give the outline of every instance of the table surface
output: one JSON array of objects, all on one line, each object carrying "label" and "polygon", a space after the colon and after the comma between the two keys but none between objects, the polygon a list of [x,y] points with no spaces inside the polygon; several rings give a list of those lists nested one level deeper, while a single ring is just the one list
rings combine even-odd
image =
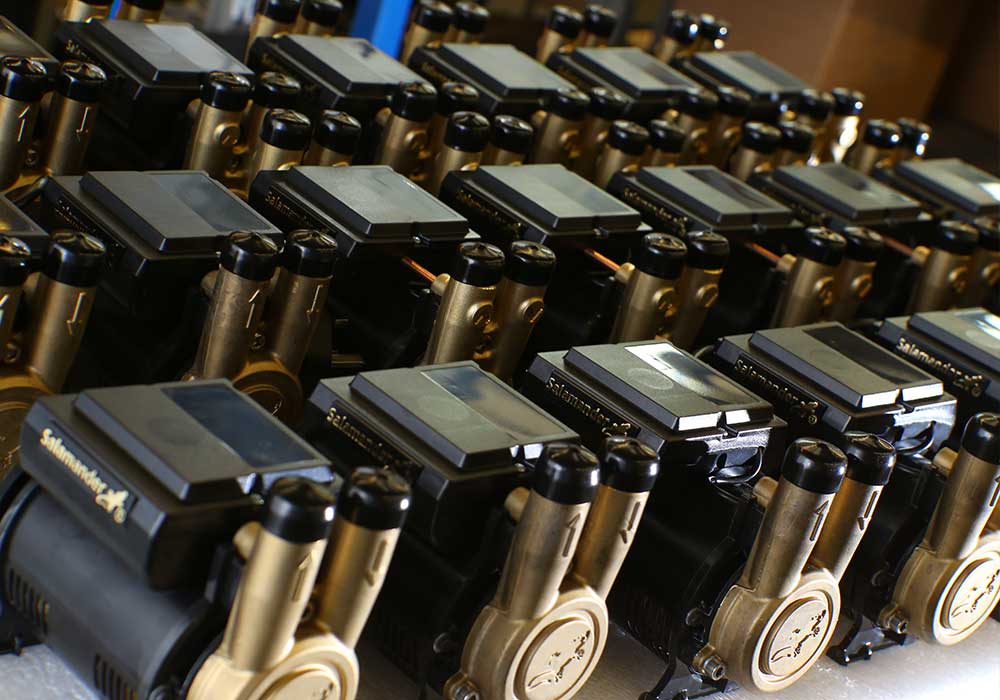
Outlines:
[{"label": "table surface", "polygon": [[[1000,696],[1000,624],[989,619],[984,627],[963,643],[953,647],[941,647],[918,643],[877,653],[872,661],[856,663],[845,669],[824,658],[796,685],[775,696],[738,689],[723,695],[728,700],[761,700],[766,697],[781,700],[938,700],[958,697],[962,700],[997,700]],[[21,657],[0,657],[0,695],[3,700],[97,700],[96,696],[67,670],[46,647],[29,648]],[[656,682],[662,663],[630,638],[619,632],[612,636],[600,667],[577,700],[635,700]],[[362,685],[358,700],[416,700],[417,694],[411,683],[394,667],[377,653],[361,646]]]}]

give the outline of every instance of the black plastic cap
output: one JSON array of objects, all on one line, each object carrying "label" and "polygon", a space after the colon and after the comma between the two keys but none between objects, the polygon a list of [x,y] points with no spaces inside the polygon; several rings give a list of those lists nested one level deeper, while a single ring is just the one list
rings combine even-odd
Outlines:
[{"label": "black plastic cap", "polygon": [[271,486],[266,501],[266,513],[263,520],[263,528],[276,537],[294,543],[307,543],[325,540],[330,536],[337,502],[329,488],[311,480],[300,477],[285,477],[278,480]]},{"label": "black plastic cap", "polygon": [[599,483],[600,469],[597,457],[587,449],[578,445],[563,443],[554,443],[546,446],[536,465],[533,488],[536,493],[549,500],[566,505],[578,505],[592,501]]},{"label": "black plastic cap", "polygon": [[847,477],[854,481],[873,486],[882,486],[888,482],[896,462],[896,451],[892,444],[883,439],[868,433],[849,431],[843,436],[842,450],[847,458]]},{"label": "black plastic cap", "polygon": [[614,31],[618,21],[618,14],[611,9],[599,4],[589,4],[584,8],[583,17],[584,29],[589,33],[605,39],[610,38]]},{"label": "black plastic cap", "polygon": [[751,96],[745,91],[739,88],[732,86],[724,85],[717,88],[715,92],[718,99],[717,110],[723,114],[734,117],[745,117],[749,111],[751,102]]},{"label": "black plastic cap", "polygon": [[437,93],[437,113],[444,116],[448,116],[459,111],[475,109],[480,97],[479,91],[473,86],[467,83],[459,82],[446,82],[439,87]]},{"label": "black plastic cap", "polygon": [[520,240],[512,243],[506,257],[505,277],[513,282],[529,286],[546,286],[550,281],[556,262],[556,256],[550,248],[539,243],[528,241]]},{"label": "black plastic cap", "polygon": [[462,31],[472,34],[483,34],[491,16],[489,10],[474,2],[467,0],[456,4],[454,8],[454,14],[453,23],[456,28]]},{"label": "black plastic cap", "polygon": [[798,254],[807,259],[825,265],[836,266],[843,260],[847,245],[846,239],[838,233],[828,228],[819,226],[805,228],[799,248]]},{"label": "black plastic cap", "polygon": [[842,116],[854,116],[859,115],[863,111],[865,99],[865,95],[859,91],[846,88],[840,87],[832,89],[831,94],[834,99],[833,111],[835,115]]},{"label": "black plastic cap", "polygon": [[279,254],[279,248],[271,239],[255,232],[233,232],[227,239],[220,258],[220,264],[226,270],[244,279],[255,281],[263,281],[271,279],[275,270]]},{"label": "black plastic cap", "polygon": [[616,90],[601,86],[588,89],[588,95],[590,99],[589,109],[590,113],[598,117],[609,121],[621,118],[628,106],[628,100],[623,94]]},{"label": "black plastic cap", "polygon": [[679,112],[703,121],[709,120],[717,109],[718,99],[714,93],[702,88],[693,87],[682,91],[678,99],[676,107]]},{"label": "black plastic cap", "polygon": [[123,0],[125,3],[144,10],[158,11],[164,8],[166,0]]},{"label": "black plastic cap", "polygon": [[75,101],[90,104],[98,102],[107,79],[106,74],[103,69],[93,64],[79,61],[67,61],[61,65],[60,73],[55,82],[55,90],[65,98]]},{"label": "black plastic cap", "polygon": [[0,286],[7,287],[17,287],[24,283],[29,273],[28,264],[31,254],[29,246],[21,240],[12,236],[0,236]]},{"label": "black plastic cap", "polygon": [[794,485],[813,493],[822,494],[832,494],[837,492],[845,476],[847,468],[847,458],[841,450],[829,442],[808,438],[802,438],[794,441],[785,454],[782,469],[782,477]]},{"label": "black plastic cap", "polygon": [[992,464],[1000,464],[1000,415],[993,413],[979,413],[970,418],[965,427],[962,438],[961,447],[975,457]]},{"label": "black plastic cap", "polygon": [[534,138],[534,130],[530,123],[511,115],[499,115],[494,118],[491,139],[492,144],[500,149],[526,155],[531,149]]},{"label": "black plastic cap", "polygon": [[605,440],[600,456],[601,470],[601,483],[618,491],[630,493],[645,493],[652,490],[660,469],[659,455],[648,446],[634,438],[623,436],[612,436]]},{"label": "black plastic cap", "polygon": [[780,147],[785,150],[800,154],[807,154],[810,152],[815,135],[815,131],[808,126],[794,121],[786,120],[778,122],[777,127],[781,133],[781,140]]},{"label": "black plastic cap", "polygon": [[310,120],[304,115],[297,111],[284,109],[274,109],[268,111],[263,122],[260,137],[265,143],[284,150],[301,151],[307,147],[312,129]]},{"label": "black plastic cap", "polygon": [[552,8],[546,22],[546,27],[551,30],[569,39],[576,39],[582,29],[583,23],[583,15],[575,9],[561,5],[557,5]]},{"label": "black plastic cap", "polygon": [[834,108],[834,97],[830,92],[822,91],[811,88],[807,88],[800,92],[797,107],[797,111],[810,118],[821,122],[826,120]]},{"label": "black plastic cap", "polygon": [[233,73],[215,71],[208,74],[201,87],[201,99],[204,104],[214,108],[230,112],[243,111],[249,102],[253,90],[251,84],[246,77]]},{"label": "black plastic cap", "polygon": [[730,30],[730,26],[728,22],[711,14],[705,13],[698,17],[699,35],[712,41],[719,40],[725,40],[728,36]]},{"label": "black plastic cap", "polygon": [[730,245],[728,239],[724,236],[714,232],[701,230],[703,231],[692,231],[685,234],[684,241],[687,247],[687,254],[685,265],[694,268],[706,270],[715,270],[723,268],[728,260],[730,252]]},{"label": "black plastic cap", "polygon": [[1000,219],[992,217],[981,217],[974,220],[973,225],[976,227],[979,234],[979,246],[990,251],[1000,251]]},{"label": "black plastic cap", "polygon": [[959,220],[948,220],[939,223],[934,240],[935,247],[956,255],[972,255],[979,242],[979,232],[976,227]]},{"label": "black plastic cap", "polygon": [[300,13],[301,17],[307,21],[321,26],[331,28],[336,27],[343,12],[344,7],[340,0],[304,0]]},{"label": "black plastic cap", "polygon": [[453,114],[449,119],[443,141],[445,146],[461,151],[477,153],[484,151],[489,142],[490,134],[490,122],[486,117],[476,112],[468,111],[461,111]]},{"label": "black plastic cap", "polygon": [[698,36],[699,28],[697,19],[685,10],[673,10],[668,18],[664,33],[667,36],[682,45],[689,45],[693,43]]},{"label": "black plastic cap", "polygon": [[44,261],[44,274],[54,281],[77,287],[96,287],[102,272],[106,251],[104,244],[96,238],[85,233],[74,231],[57,231],[51,235],[49,248]]},{"label": "black plastic cap", "polygon": [[387,469],[378,469],[370,467],[362,467],[354,470],[342,488],[337,503],[337,515],[356,525],[371,530],[393,530],[402,527],[412,500],[410,487],[406,480],[394,472]]},{"label": "black plastic cap", "polygon": [[431,84],[423,81],[401,82],[394,91],[390,99],[390,108],[393,114],[410,121],[423,122],[430,120],[436,109],[438,97],[437,92]]},{"label": "black plastic cap", "polygon": [[288,235],[281,253],[280,262],[284,268],[295,274],[316,278],[330,277],[333,273],[337,252],[337,245],[334,239],[321,231],[306,229],[301,229],[292,232]]},{"label": "black plastic cap", "polygon": [[362,134],[362,126],[358,120],[345,112],[334,110],[324,110],[316,126],[313,138],[323,148],[339,153],[353,155],[357,150]]},{"label": "black plastic cap", "polygon": [[488,243],[475,241],[463,243],[459,247],[453,266],[451,277],[456,281],[478,287],[490,287],[498,284],[503,274],[505,257],[501,249],[494,245]]},{"label": "black plastic cap", "polygon": [[644,153],[649,142],[649,131],[635,122],[624,120],[617,120],[612,123],[607,135],[606,142],[608,146],[634,156],[640,156]]},{"label": "black plastic cap", "polygon": [[847,227],[841,233],[846,242],[845,258],[855,261],[866,262],[876,262],[880,257],[885,246],[882,236],[878,233],[871,229],[862,227]]},{"label": "black plastic cap", "polygon": [[436,33],[444,33],[450,26],[453,20],[454,12],[448,4],[434,0],[421,0],[414,12],[412,23]]},{"label": "black plastic cap", "polygon": [[933,132],[932,127],[916,119],[904,117],[897,120],[897,124],[901,133],[901,140],[900,145],[905,147],[910,150],[914,151],[923,150],[929,142]]},{"label": "black plastic cap", "polygon": [[587,94],[579,90],[571,88],[561,88],[550,96],[547,106],[547,110],[558,116],[569,120],[576,121],[582,120],[585,116],[589,107],[590,100]]},{"label": "black plastic cap", "polygon": [[686,140],[686,135],[684,131],[676,122],[662,119],[658,119],[649,121],[648,128],[650,135],[650,146],[656,150],[668,153],[680,153]]},{"label": "black plastic cap", "polygon": [[5,56],[0,61],[0,94],[11,99],[27,102],[35,102],[40,100],[46,90],[48,78],[45,67],[40,63],[32,59],[14,56]]},{"label": "black plastic cap", "polygon": [[255,105],[271,109],[275,108],[290,109],[295,107],[302,91],[301,83],[296,79],[288,75],[278,72],[271,71],[261,74],[258,78],[253,93],[252,99]]},{"label": "black plastic cap", "polygon": [[256,13],[280,23],[287,24],[293,23],[297,18],[299,12],[301,0],[261,0]]},{"label": "black plastic cap", "polygon": [[742,130],[741,141],[742,146],[759,153],[768,154],[773,153],[781,145],[782,135],[780,130],[774,126],[756,121],[744,123]]},{"label": "black plastic cap", "polygon": [[681,275],[687,253],[687,247],[681,239],[672,235],[660,233],[651,233],[645,235],[636,252],[634,263],[636,268],[645,273],[661,279],[676,279]]},{"label": "black plastic cap", "polygon": [[900,143],[902,136],[899,126],[895,123],[887,120],[877,119],[872,119],[867,121],[864,129],[863,140],[865,144],[871,145],[880,148],[894,148]]}]

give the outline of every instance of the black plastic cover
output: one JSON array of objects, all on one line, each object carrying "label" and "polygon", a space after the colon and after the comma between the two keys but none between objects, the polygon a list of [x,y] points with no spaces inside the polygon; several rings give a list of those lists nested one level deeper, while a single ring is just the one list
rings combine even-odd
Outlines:
[{"label": "black plastic cover", "polygon": [[817,166],[794,165],[778,168],[774,174],[774,181],[815,202],[820,206],[853,223],[881,222],[887,219],[898,221],[915,220],[921,213],[920,204],[915,200],[841,163],[824,163]]},{"label": "black plastic cover", "polygon": [[[981,308],[959,310],[926,312],[916,314],[908,319],[907,326],[938,341],[986,368],[1000,378],[1000,318]],[[887,323],[897,321],[890,318]]]},{"label": "black plastic cover", "polygon": [[611,47],[591,48],[576,48],[569,57],[582,68],[590,72],[602,81],[634,99],[668,100],[687,88],[697,87],[697,83],[653,56],[635,47]]},{"label": "black plastic cover", "polygon": [[1000,178],[956,158],[940,158],[936,159],[903,161],[896,165],[895,174],[904,181],[926,190],[934,197],[966,214],[977,217],[986,215],[993,216],[1000,215]]},{"label": "black plastic cover", "polygon": [[49,237],[45,230],[29,218],[22,212],[5,196],[0,196],[0,230],[6,236],[12,236],[18,238],[30,247],[33,257],[38,258],[47,251]]},{"label": "black plastic cover", "polygon": [[756,109],[769,105],[775,106],[784,101],[794,103],[800,93],[810,86],[799,78],[754,52],[746,51],[712,51],[695,53],[690,60],[690,66],[696,72],[702,73],[715,83],[722,85],[731,85],[741,88],[750,94]]}]

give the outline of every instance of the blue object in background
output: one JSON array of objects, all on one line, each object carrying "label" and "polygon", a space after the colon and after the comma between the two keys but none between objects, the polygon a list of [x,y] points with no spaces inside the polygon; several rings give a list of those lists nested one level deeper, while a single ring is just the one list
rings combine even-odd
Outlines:
[{"label": "blue object in background", "polygon": [[393,57],[398,57],[410,14],[411,0],[358,0],[351,30],[351,36],[366,38],[378,48]]}]

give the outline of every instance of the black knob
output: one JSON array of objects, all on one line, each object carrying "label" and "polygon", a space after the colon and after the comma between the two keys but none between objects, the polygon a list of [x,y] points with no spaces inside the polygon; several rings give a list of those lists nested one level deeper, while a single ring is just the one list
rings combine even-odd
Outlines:
[{"label": "black knob", "polygon": [[958,220],[943,221],[938,225],[933,247],[939,248],[950,253],[963,256],[972,254],[979,242],[979,232],[976,227]]},{"label": "black knob", "polygon": [[255,281],[263,281],[271,279],[275,270],[279,253],[279,249],[273,240],[256,232],[241,231],[230,234],[221,255],[220,264],[226,270],[244,279]]},{"label": "black knob", "polygon": [[592,88],[587,92],[590,100],[589,109],[590,113],[602,119],[610,121],[621,118],[628,106],[628,100],[622,93],[613,89],[601,86]]},{"label": "black knob", "polygon": [[12,236],[0,236],[0,286],[7,287],[18,287],[24,283],[29,273],[28,264],[31,254],[30,248],[21,240]]},{"label": "black knob", "polygon": [[329,488],[311,480],[300,477],[284,477],[273,483],[266,498],[266,513],[263,520],[263,528],[276,537],[293,543],[308,543],[327,539],[331,532],[337,502]]},{"label": "black knob", "polygon": [[11,99],[27,102],[35,102],[40,100],[46,90],[48,77],[44,66],[36,60],[14,56],[5,56],[0,61],[0,94]]},{"label": "black knob", "polygon": [[863,109],[865,98],[864,94],[858,91],[847,88],[840,87],[834,88],[831,92],[834,102],[833,111],[835,115],[842,116],[853,116],[860,115]]},{"label": "black knob", "polygon": [[932,135],[932,127],[916,119],[904,117],[897,120],[897,124],[901,133],[901,140],[900,144],[909,150],[919,153],[923,152]]},{"label": "black knob", "polygon": [[356,525],[371,530],[394,530],[402,526],[411,503],[411,490],[407,481],[394,472],[387,469],[378,469],[370,467],[361,467],[355,469],[342,488],[337,503],[337,512],[339,516]]},{"label": "black knob", "polygon": [[456,281],[478,287],[488,287],[495,286],[500,280],[503,273],[505,258],[500,248],[488,243],[475,241],[461,244],[458,249],[458,254],[454,262],[451,277]]},{"label": "black knob", "polygon": [[741,142],[742,146],[756,152],[764,154],[772,154],[781,144],[782,135],[780,130],[773,126],[762,122],[751,121],[744,124],[742,129]]},{"label": "black knob", "polygon": [[282,267],[295,274],[315,278],[323,278],[330,277],[333,273],[337,250],[336,241],[330,236],[320,231],[303,229],[291,232],[287,237],[282,251],[280,260]]},{"label": "black knob", "polygon": [[689,45],[693,43],[698,36],[699,26],[696,18],[684,10],[673,10],[669,15],[666,26],[664,30],[665,35],[682,45]]},{"label": "black knob", "polygon": [[651,233],[645,235],[636,252],[634,264],[637,269],[645,273],[661,279],[676,279],[681,275],[688,248],[681,239],[672,235],[660,233]]},{"label": "black knob", "polygon": [[282,150],[303,151],[307,147],[311,132],[311,123],[305,115],[293,110],[275,109],[268,111],[263,122],[260,138],[266,143]]},{"label": "black knob", "polygon": [[258,14],[283,24],[289,24],[294,22],[298,16],[301,0],[262,0],[258,7]]},{"label": "black knob", "polygon": [[731,86],[723,85],[716,89],[716,95],[718,99],[718,111],[728,116],[743,118],[748,114],[751,103],[751,96],[745,91],[739,88]]},{"label": "black knob", "polygon": [[165,0],[123,0],[125,3],[144,10],[153,11],[159,11],[163,9],[165,5]]},{"label": "black knob", "polygon": [[867,433],[850,431],[844,434],[842,449],[847,459],[847,476],[851,479],[867,485],[880,486],[888,482],[896,462],[896,451],[892,444],[881,438]]},{"label": "black knob", "polygon": [[393,114],[410,121],[423,122],[430,120],[434,113],[437,103],[437,92],[432,85],[423,81],[401,82],[390,97],[390,108]]},{"label": "black knob", "polygon": [[547,499],[564,505],[576,505],[590,502],[594,497],[599,482],[600,470],[599,462],[593,453],[579,445],[563,443],[555,443],[546,446],[536,465],[533,486],[535,492]]},{"label": "black knob", "polygon": [[576,10],[566,6],[558,5],[552,8],[546,23],[547,28],[569,39],[576,39],[580,32],[583,25],[583,15]]},{"label": "black knob", "polygon": [[680,93],[676,107],[679,112],[693,117],[704,122],[710,119],[718,107],[718,99],[715,94],[702,88],[691,87],[686,89]]},{"label": "black knob", "polygon": [[618,21],[618,15],[612,10],[604,6],[597,4],[590,4],[585,7],[583,14],[583,19],[584,29],[589,33],[604,39],[610,38],[614,31]]},{"label": "black knob", "polygon": [[304,0],[301,10],[301,17],[308,22],[329,28],[336,27],[343,12],[343,4],[338,0]]},{"label": "black knob", "polygon": [[450,27],[454,14],[450,6],[444,3],[433,0],[422,0],[414,12],[413,23],[434,33],[443,33]]},{"label": "black knob", "polygon": [[325,110],[322,114],[315,130],[314,139],[321,147],[338,153],[352,155],[356,153],[362,134],[362,127],[359,121],[345,112],[333,110]]},{"label": "black knob", "polygon": [[201,88],[201,100],[207,106],[230,112],[243,111],[249,102],[252,91],[251,82],[243,76],[233,73],[215,71],[208,74]]},{"label": "black knob", "polygon": [[715,270],[722,269],[727,262],[730,251],[729,241],[724,235],[709,231],[692,231],[685,234],[684,241],[687,247],[687,254],[685,265],[693,268],[705,270]]},{"label": "black knob", "polygon": [[103,267],[106,250],[104,244],[96,238],[85,233],[74,231],[58,231],[51,235],[49,248],[44,263],[44,274],[54,281],[77,287],[93,287],[98,283]]},{"label": "black knob", "polygon": [[260,75],[255,86],[252,98],[254,105],[270,109],[274,108],[291,109],[295,107],[302,91],[301,83],[297,79],[279,72],[269,71]]},{"label": "black knob", "polygon": [[806,228],[801,239],[798,254],[804,258],[824,265],[835,266],[841,262],[846,251],[847,243],[843,236],[829,228],[818,226]]},{"label": "black knob", "polygon": [[539,243],[521,240],[513,242],[507,254],[504,276],[514,282],[529,286],[546,286],[551,278],[556,262],[556,256],[550,248]]},{"label": "black knob", "polygon": [[864,143],[881,148],[895,148],[901,140],[902,136],[898,125],[891,121],[879,119],[871,119],[866,123],[863,137]]},{"label": "black knob", "polygon": [[444,143],[447,147],[466,152],[482,152],[489,143],[490,131],[490,122],[486,117],[478,113],[469,111],[455,112],[450,118],[447,125],[444,138]]},{"label": "black knob", "polygon": [[810,88],[801,91],[796,110],[814,120],[821,122],[825,121],[829,116],[834,107],[834,97],[831,93]]},{"label": "black knob", "polygon": [[578,121],[584,118],[589,107],[590,100],[587,94],[579,90],[571,88],[561,88],[551,95],[548,101],[548,110],[559,117],[573,121]]},{"label": "black knob", "polygon": [[622,120],[615,120],[608,131],[606,142],[610,147],[634,156],[641,156],[645,152],[650,136],[648,130],[632,121]]},{"label": "black knob", "polygon": [[802,438],[794,441],[785,454],[782,470],[782,477],[794,485],[811,492],[821,494],[831,494],[837,492],[847,471],[847,458],[840,449],[825,441],[808,438]]},{"label": "black knob", "polygon": [[962,436],[961,447],[975,457],[992,464],[1000,463],[1000,415],[993,413],[980,413],[975,415],[967,422]]},{"label": "black knob", "polygon": [[979,234],[979,246],[985,249],[993,251],[1000,251],[1000,220],[992,217],[980,217],[973,222]]},{"label": "black knob", "polygon": [[534,136],[534,129],[528,122],[510,115],[498,115],[494,120],[491,138],[492,144],[499,149],[525,155],[530,151]]},{"label": "black knob", "polygon": [[881,235],[870,229],[862,227],[847,227],[841,233],[847,243],[845,254],[846,259],[862,262],[874,262],[878,260],[884,248],[884,242]]},{"label": "black knob", "polygon": [[698,32],[700,36],[714,43],[716,40],[723,41],[729,36],[730,26],[726,21],[711,14],[705,13],[698,17]]},{"label": "black knob", "polygon": [[449,116],[459,111],[475,109],[480,97],[479,91],[470,84],[459,82],[446,82],[438,89],[437,102],[437,113],[444,116]]},{"label": "black knob", "polygon": [[648,446],[631,437],[613,436],[605,440],[600,456],[601,468],[601,483],[616,490],[629,493],[643,493],[651,491],[658,475],[660,467],[658,454]]},{"label": "black knob", "polygon": [[810,152],[815,135],[814,130],[808,126],[795,121],[784,120],[779,122],[777,126],[781,134],[780,148],[799,154],[807,154]]},{"label": "black knob", "polygon": [[657,119],[649,121],[648,128],[650,135],[650,144],[653,149],[668,153],[680,153],[686,139],[686,135],[683,129],[675,122],[670,120]]},{"label": "black knob", "polygon": [[98,102],[107,79],[105,72],[99,67],[93,64],[79,61],[67,61],[61,65],[61,70],[55,84],[56,90],[59,94],[68,99],[84,103],[94,103]]},{"label": "black knob", "polygon": [[474,2],[466,0],[455,4],[453,24],[458,30],[477,35],[484,32],[491,16],[489,10]]}]

